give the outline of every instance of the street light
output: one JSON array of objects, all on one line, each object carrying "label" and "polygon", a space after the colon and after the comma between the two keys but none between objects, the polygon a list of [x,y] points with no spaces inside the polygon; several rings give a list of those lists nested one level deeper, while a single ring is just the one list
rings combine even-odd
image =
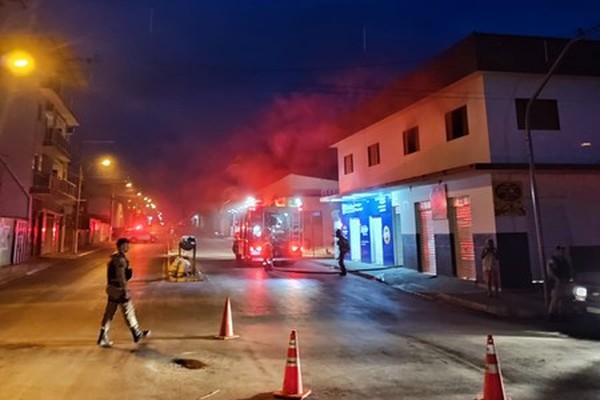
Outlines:
[{"label": "street light", "polygon": [[18,76],[22,76],[30,74],[35,68],[35,61],[33,57],[28,53],[24,51],[18,50],[14,50],[4,55],[3,61],[6,67],[13,75]]},{"label": "street light", "polygon": [[100,161],[100,165],[104,166],[105,167],[110,167],[112,164],[112,160],[109,158],[105,158]]}]

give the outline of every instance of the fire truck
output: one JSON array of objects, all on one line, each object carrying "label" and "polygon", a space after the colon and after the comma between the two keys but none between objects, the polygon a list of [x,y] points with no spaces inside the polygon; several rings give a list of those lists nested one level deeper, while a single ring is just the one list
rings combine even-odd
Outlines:
[{"label": "fire truck", "polygon": [[303,250],[302,203],[299,198],[288,200],[280,199],[269,205],[254,202],[237,210],[234,225],[235,238],[233,245],[233,251],[238,261],[248,265],[253,265],[271,262],[289,262],[301,257]]}]

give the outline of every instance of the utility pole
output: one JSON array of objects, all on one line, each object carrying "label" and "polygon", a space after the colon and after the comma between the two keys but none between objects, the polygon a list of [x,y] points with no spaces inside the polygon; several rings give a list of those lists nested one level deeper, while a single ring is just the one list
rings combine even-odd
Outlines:
[{"label": "utility pole", "polygon": [[542,91],[567,53],[574,44],[596,33],[600,32],[600,24],[586,31],[582,31],[574,38],[569,41],[562,50],[543,79],[541,83],[527,103],[525,114],[525,127],[527,151],[529,168],[529,180],[530,192],[534,217],[535,233],[537,245],[537,249],[538,261],[541,268],[543,280],[543,288],[545,304],[549,305],[549,292],[548,288],[543,235],[541,215],[539,207],[537,184],[535,172],[535,162],[530,123],[531,111],[531,107]]},{"label": "utility pole", "polygon": [[75,220],[74,234],[73,245],[73,253],[77,254],[79,245],[79,230],[80,218],[82,195],[83,171],[81,164],[80,163],[79,170],[77,197],[76,209]]}]

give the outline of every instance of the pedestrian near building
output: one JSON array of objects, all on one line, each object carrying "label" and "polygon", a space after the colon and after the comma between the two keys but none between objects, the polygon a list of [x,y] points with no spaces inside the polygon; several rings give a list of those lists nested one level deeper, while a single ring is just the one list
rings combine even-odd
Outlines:
[{"label": "pedestrian near building", "polygon": [[547,266],[547,271],[548,279],[553,282],[553,287],[551,293],[551,297],[548,312],[549,320],[560,321],[565,317],[566,309],[566,303],[570,294],[568,291],[569,283],[572,279],[572,272],[571,265],[566,256],[566,248],[561,245],[557,245],[554,253],[548,261]]},{"label": "pedestrian near building", "polygon": [[482,267],[487,284],[487,291],[488,297],[499,297],[499,277],[500,273],[499,268],[499,262],[498,253],[493,240],[491,238],[486,241],[486,244],[481,254]]},{"label": "pedestrian near building", "polygon": [[109,338],[108,333],[111,322],[118,307],[121,308],[127,325],[131,331],[134,343],[136,343],[150,335],[150,330],[141,330],[137,319],[134,306],[129,296],[127,289],[127,283],[132,277],[132,270],[126,257],[129,247],[129,240],[125,238],[119,238],[116,243],[117,251],[111,255],[111,258],[107,265],[107,284],[106,289],[107,297],[107,302],[104,314],[101,323],[100,333],[97,342],[97,344],[103,347],[110,347],[112,343]]},{"label": "pedestrian near building", "polygon": [[337,242],[339,255],[338,260],[340,271],[340,276],[346,276],[347,272],[344,260],[346,255],[350,251],[350,247],[348,239],[344,237],[341,230],[337,228],[335,235],[338,240]]}]

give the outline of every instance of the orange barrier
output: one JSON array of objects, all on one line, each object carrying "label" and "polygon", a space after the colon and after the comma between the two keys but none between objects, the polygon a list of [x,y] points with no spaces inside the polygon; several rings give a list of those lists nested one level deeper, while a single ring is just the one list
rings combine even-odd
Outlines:
[{"label": "orange barrier", "polygon": [[500,366],[499,360],[496,354],[494,342],[492,335],[488,335],[487,339],[486,354],[486,365],[484,377],[483,395],[476,400],[510,400],[510,398],[506,396]]},{"label": "orange barrier", "polygon": [[239,335],[235,335],[233,331],[233,325],[231,311],[231,306],[230,299],[231,298],[227,297],[225,303],[221,326],[219,335],[216,335],[215,338],[223,340],[236,339],[240,337]]},{"label": "orange barrier", "polygon": [[286,399],[305,399],[312,391],[309,389],[304,390],[303,386],[298,343],[296,330],[291,330],[287,358],[284,377],[283,388],[281,391],[277,391],[273,393],[274,397]]}]

